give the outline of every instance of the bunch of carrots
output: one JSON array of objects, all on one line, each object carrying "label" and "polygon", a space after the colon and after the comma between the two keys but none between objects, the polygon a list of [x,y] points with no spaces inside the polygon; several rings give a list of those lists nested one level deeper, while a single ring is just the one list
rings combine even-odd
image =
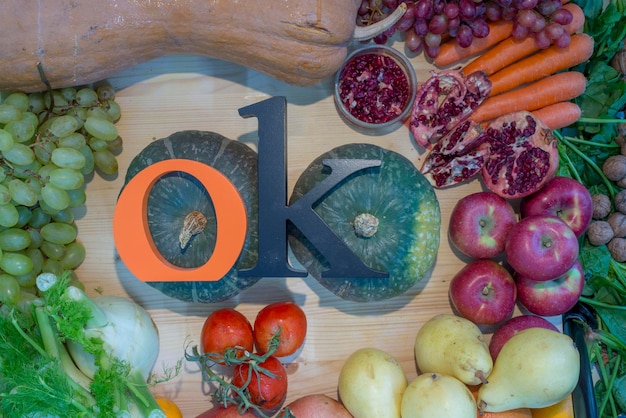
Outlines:
[{"label": "bunch of carrots", "polygon": [[581,114],[581,109],[571,100],[583,94],[586,88],[586,77],[581,73],[569,69],[589,59],[593,53],[594,43],[590,36],[579,32],[583,27],[585,19],[582,9],[574,3],[568,3],[562,6],[569,9],[574,18],[565,28],[572,35],[570,45],[563,48],[553,45],[545,49],[540,49],[533,38],[515,39],[511,36],[512,23],[507,21],[496,22],[490,26],[490,33],[486,38],[476,39],[469,48],[461,48],[452,40],[442,45],[439,54],[433,62],[440,67],[460,66],[466,60],[478,54],[474,60],[461,68],[466,75],[478,70],[486,72],[492,84],[492,89],[489,97],[475,109],[470,118],[477,123],[487,122],[502,115],[522,110],[529,110],[550,129],[559,129],[570,125],[577,121]]}]

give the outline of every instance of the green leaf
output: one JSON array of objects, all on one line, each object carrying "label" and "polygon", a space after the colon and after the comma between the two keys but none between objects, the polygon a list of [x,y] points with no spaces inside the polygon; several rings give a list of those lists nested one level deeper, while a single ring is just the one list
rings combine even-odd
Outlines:
[{"label": "green leaf", "polygon": [[626,310],[606,307],[596,307],[596,311],[611,333],[620,340],[622,344],[626,347]]}]

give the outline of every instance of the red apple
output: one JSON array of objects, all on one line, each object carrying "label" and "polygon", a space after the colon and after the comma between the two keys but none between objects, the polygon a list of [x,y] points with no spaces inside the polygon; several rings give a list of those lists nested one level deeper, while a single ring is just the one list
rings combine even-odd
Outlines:
[{"label": "red apple", "polygon": [[513,269],[521,275],[537,281],[552,280],[564,274],[572,267],[578,256],[579,248],[578,240],[575,234],[567,224],[558,217],[542,215],[532,215],[522,219],[512,227],[507,237],[505,248],[505,255],[508,262]]},{"label": "red apple", "polygon": [[503,252],[507,234],[512,226],[517,222],[517,217],[512,206],[508,201],[492,192],[478,192],[461,198],[454,207],[450,216],[449,231],[450,242],[462,253],[473,258],[493,258]]},{"label": "red apple", "polygon": [[479,259],[471,262],[462,268],[451,280],[449,290],[450,299],[460,315],[473,322],[480,325],[491,325],[503,321],[512,315],[516,301],[516,286],[513,278],[507,269],[500,264],[490,259]]},{"label": "red apple", "polygon": [[587,229],[592,219],[593,209],[593,204],[591,194],[585,186],[576,180],[568,177],[556,176],[538,191],[533,194],[522,199],[520,206],[521,217],[539,214],[557,216],[567,223],[579,238]]},{"label": "red apple", "polygon": [[575,305],[582,293],[584,285],[584,272],[580,263],[577,260],[572,267],[563,275],[555,279],[541,282],[532,280],[519,274],[515,275],[516,286],[518,293],[518,300],[526,309],[532,313],[543,316],[549,316],[560,315],[568,311]]},{"label": "red apple", "polygon": [[514,335],[518,332],[528,328],[539,327],[559,331],[558,328],[546,319],[542,317],[533,315],[522,315],[511,318],[498,327],[492,335],[489,345],[489,350],[494,362],[504,344]]}]

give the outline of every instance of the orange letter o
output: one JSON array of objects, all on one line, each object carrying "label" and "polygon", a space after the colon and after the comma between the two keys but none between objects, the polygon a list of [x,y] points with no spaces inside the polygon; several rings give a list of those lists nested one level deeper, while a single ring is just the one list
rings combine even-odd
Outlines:
[{"label": "orange letter o", "polygon": [[[212,167],[196,161],[181,159],[169,159],[150,165],[141,171],[127,183],[120,195],[114,211],[113,224],[114,241],[118,252],[127,267],[139,280],[147,282],[156,281],[170,282],[177,281],[217,281],[226,275],[235,264],[244,245],[247,227],[247,217],[245,207],[240,195],[231,181],[220,172]],[[172,264],[162,256],[153,241],[148,227],[147,214],[147,203],[149,194],[153,186],[160,177],[171,172],[184,172],[193,176],[202,183],[211,197],[214,207],[218,226],[214,252],[205,264],[196,268],[183,268]]]}]

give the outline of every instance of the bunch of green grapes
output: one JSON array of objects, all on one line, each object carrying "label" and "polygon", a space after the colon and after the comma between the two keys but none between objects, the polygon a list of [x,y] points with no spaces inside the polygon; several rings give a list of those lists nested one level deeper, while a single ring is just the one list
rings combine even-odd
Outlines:
[{"label": "bunch of green grapes", "polygon": [[116,156],[121,149],[122,142],[115,124],[121,116],[120,106],[115,100],[115,91],[109,84],[78,88],[72,87],[28,94],[17,92],[5,94],[0,101],[0,305],[15,305],[37,296],[35,281],[37,275],[43,272],[61,273],[66,270],[74,271],[85,259],[85,248],[78,239],[73,209],[85,204],[86,196],[84,185],[86,176],[96,171],[108,176],[118,171]]}]

